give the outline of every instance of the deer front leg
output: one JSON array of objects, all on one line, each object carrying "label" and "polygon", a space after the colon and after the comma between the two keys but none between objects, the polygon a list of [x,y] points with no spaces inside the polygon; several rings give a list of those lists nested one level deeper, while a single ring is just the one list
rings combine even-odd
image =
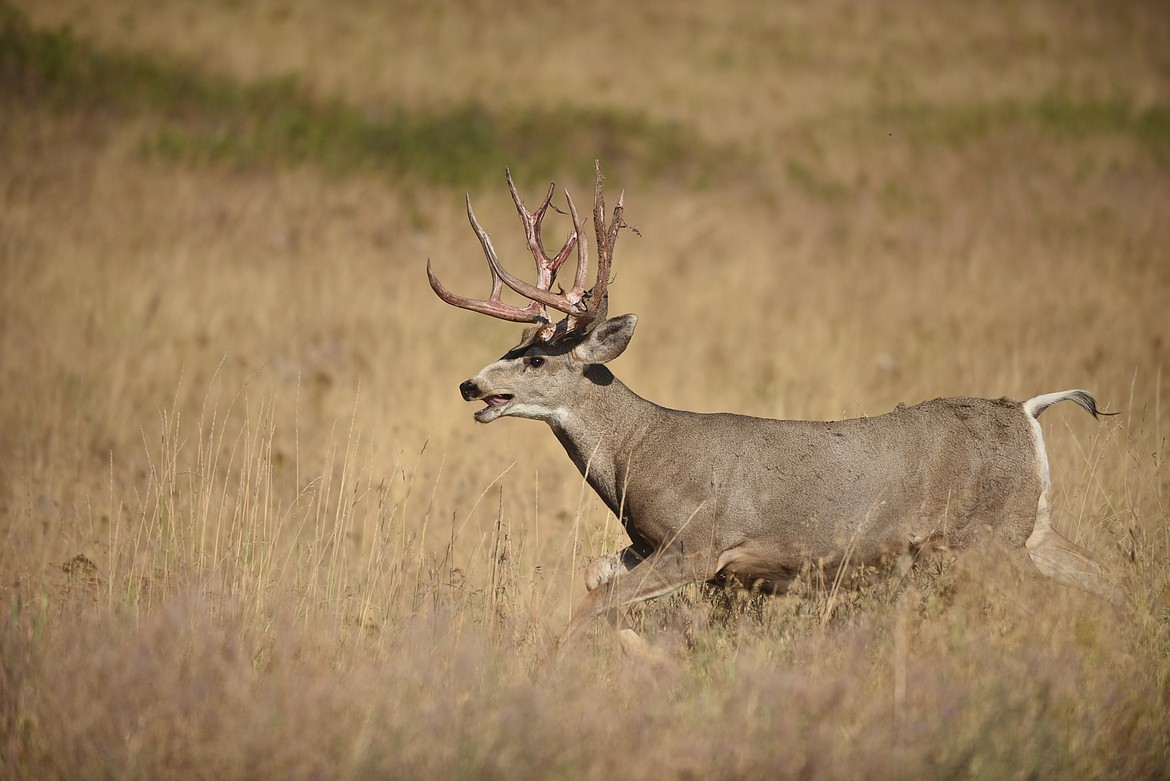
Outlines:
[{"label": "deer front leg", "polygon": [[[565,651],[574,644],[589,623],[600,614],[639,602],[668,594],[687,584],[708,580],[714,573],[708,572],[711,557],[707,552],[697,553],[684,552],[682,545],[673,545],[656,551],[625,572],[616,572],[610,579],[602,581],[589,592],[564,634],[559,650]],[[624,567],[630,556],[637,557],[629,548],[617,554],[613,554],[613,558],[622,557],[616,567]],[[599,565],[595,574],[608,574],[607,565]],[[603,557],[600,561],[610,561],[612,557]]]},{"label": "deer front leg", "polygon": [[609,582],[631,570],[643,560],[636,552],[633,546],[629,546],[623,550],[605,555],[593,560],[586,568],[584,576],[587,591],[591,592],[600,586]]}]

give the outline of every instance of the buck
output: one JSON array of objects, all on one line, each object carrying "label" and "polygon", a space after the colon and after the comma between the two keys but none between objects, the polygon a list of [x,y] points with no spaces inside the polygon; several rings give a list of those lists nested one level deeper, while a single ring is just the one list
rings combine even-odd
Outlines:
[{"label": "buck", "polygon": [[[528,211],[508,171],[505,176],[537,267],[535,286],[505,270],[467,198],[467,216],[490,266],[493,284],[488,299],[477,300],[454,294],[442,285],[427,262],[428,282],[441,300],[458,308],[529,325],[518,344],[459,387],[463,400],[484,403],[473,415],[484,424],[509,416],[547,422],[584,478],[625,527],[631,546],[591,562],[585,573],[588,595],[566,630],[562,647],[569,645],[598,614],[666,594],[689,583],[711,581],[782,590],[810,564],[829,570],[937,548],[959,550],[992,540],[1027,549],[1037,569],[1058,581],[1116,601],[1120,593],[1089,553],[1057,532],[1051,523],[1049,466],[1038,416],[1053,404],[1071,400],[1096,418],[1101,413],[1089,392],[1073,390],[1044,394],[1022,402],[965,397],[936,399],[874,417],[823,422],[764,419],[735,414],[701,414],[665,408],[636,395],[605,366],[628,347],[638,321],[633,313],[607,319],[608,286],[615,244],[623,223],[624,191],[606,223],[601,168],[597,164],[593,215],[599,260],[595,283],[586,290],[589,262],[586,236],[571,196],[564,191],[573,231],[551,258],[542,244],[542,222],[555,191],[555,182],[535,211]],[[553,292],[557,274],[575,247],[577,256],[572,288]],[[530,302],[521,308],[501,300],[504,285]],[[565,315],[553,324],[548,308]]]}]

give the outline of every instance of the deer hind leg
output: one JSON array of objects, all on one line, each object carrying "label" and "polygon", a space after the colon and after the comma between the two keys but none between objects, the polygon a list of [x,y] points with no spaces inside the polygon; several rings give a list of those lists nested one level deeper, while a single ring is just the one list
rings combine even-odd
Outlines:
[{"label": "deer hind leg", "polygon": [[1047,495],[1047,482],[1046,480],[1038,502],[1037,516],[1033,530],[1025,544],[1033,563],[1045,575],[1064,585],[1082,589],[1099,596],[1115,604],[1119,604],[1125,596],[1124,591],[1112,583],[1104,567],[1086,550],[1057,532],[1051,525],[1051,512]]},{"label": "deer hind leg", "polygon": [[[681,545],[673,545],[657,550],[624,573],[619,572],[590,591],[567,628],[560,646],[562,652],[574,644],[591,621],[601,614],[619,610],[629,605],[668,594],[688,584],[706,580],[711,576],[706,565],[709,555],[686,553]],[[628,626],[620,622],[619,638],[626,649],[645,645]],[[628,550],[613,554],[614,558],[625,556]],[[625,566],[623,560],[616,563],[618,567]],[[598,566],[599,572],[609,565]],[[601,561],[612,558],[604,557]]]}]

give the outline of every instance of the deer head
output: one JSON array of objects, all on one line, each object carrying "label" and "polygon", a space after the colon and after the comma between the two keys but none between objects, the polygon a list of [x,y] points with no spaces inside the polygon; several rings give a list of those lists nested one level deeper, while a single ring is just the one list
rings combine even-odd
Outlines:
[{"label": "deer head", "polygon": [[[509,171],[505,178],[525,231],[527,243],[535,262],[538,277],[535,286],[513,275],[502,266],[488,234],[479,223],[467,197],[467,216],[482,246],[493,279],[489,298],[478,300],[451,293],[436,277],[428,259],[427,272],[431,287],[440,299],[454,306],[509,321],[532,324],[516,347],[459,386],[464,400],[482,400],[486,406],[475,413],[476,420],[486,423],[507,415],[555,422],[563,418],[588,386],[605,383],[608,373],[600,365],[620,355],[632,336],[637,318],[631,314],[607,320],[608,286],[613,250],[622,222],[624,191],[619,197],[607,226],[600,164],[595,162],[596,181],[593,215],[597,240],[598,268],[595,283],[586,291],[589,264],[587,242],[576,207],[567,189],[564,193],[574,228],[557,253],[550,258],[542,242],[542,222],[555,191],[554,182],[535,211],[529,211],[517,191]],[[558,271],[576,247],[578,263],[572,288],[553,290]],[[530,301],[522,307],[502,302],[501,295],[504,285]],[[548,313],[550,308],[566,316],[554,325]]]}]

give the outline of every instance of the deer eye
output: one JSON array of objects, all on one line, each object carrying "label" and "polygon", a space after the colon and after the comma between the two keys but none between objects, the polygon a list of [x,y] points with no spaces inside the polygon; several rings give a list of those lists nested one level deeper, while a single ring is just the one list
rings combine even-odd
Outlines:
[{"label": "deer eye", "polygon": [[538,356],[529,356],[524,359],[527,366],[533,368],[540,368],[545,364],[546,360],[544,357]]}]

